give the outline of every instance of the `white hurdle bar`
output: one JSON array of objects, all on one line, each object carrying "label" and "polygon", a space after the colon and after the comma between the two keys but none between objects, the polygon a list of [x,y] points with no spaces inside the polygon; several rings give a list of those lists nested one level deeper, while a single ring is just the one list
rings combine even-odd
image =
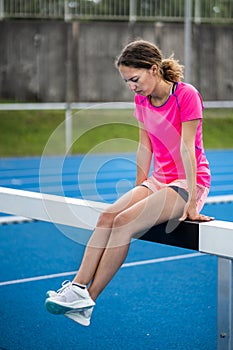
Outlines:
[{"label": "white hurdle bar", "polygon": [[[153,227],[139,239],[186,248],[213,255],[218,256],[218,350],[233,350],[233,269],[232,265],[233,259],[233,222],[220,221],[214,220],[214,221],[201,223],[187,221],[180,223],[176,221],[173,232],[166,233],[167,223],[157,225]],[[0,212],[20,216],[24,222],[24,218],[35,220],[50,222],[89,230],[93,230],[100,214],[109,204],[105,203],[78,199],[46,194],[6,188],[0,187]]]}]

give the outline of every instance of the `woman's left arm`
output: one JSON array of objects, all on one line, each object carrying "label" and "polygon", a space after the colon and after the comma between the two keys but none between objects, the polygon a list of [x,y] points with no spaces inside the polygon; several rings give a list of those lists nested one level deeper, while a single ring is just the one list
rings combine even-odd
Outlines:
[{"label": "woman's left arm", "polygon": [[197,208],[197,198],[196,187],[197,183],[196,182],[197,168],[195,150],[195,141],[197,129],[198,125],[200,121],[198,118],[197,120],[193,120],[182,123],[181,147],[180,150],[183,163],[186,175],[187,183],[188,184],[189,198],[184,210],[183,215],[179,220],[184,220],[187,218],[194,221],[196,220],[201,221],[207,221],[211,220],[211,218],[202,214],[198,213]]}]

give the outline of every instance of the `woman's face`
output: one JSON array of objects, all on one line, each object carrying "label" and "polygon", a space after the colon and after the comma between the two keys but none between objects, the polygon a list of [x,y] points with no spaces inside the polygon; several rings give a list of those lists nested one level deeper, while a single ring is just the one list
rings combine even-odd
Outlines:
[{"label": "woman's face", "polygon": [[119,71],[122,78],[128,85],[128,86],[131,91],[144,96],[147,96],[152,94],[156,87],[158,79],[157,78],[157,66],[153,65],[150,69],[138,68],[129,67],[122,65],[119,66]]}]

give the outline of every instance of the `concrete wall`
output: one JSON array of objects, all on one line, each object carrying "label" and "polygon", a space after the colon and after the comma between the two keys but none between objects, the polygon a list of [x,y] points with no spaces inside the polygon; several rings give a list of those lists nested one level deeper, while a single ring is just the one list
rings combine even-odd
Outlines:
[{"label": "concrete wall", "polygon": [[61,22],[49,22],[8,21],[0,23],[0,45],[1,49],[0,60],[0,97],[19,100],[58,101],[64,101],[66,90],[66,73],[67,51],[67,37],[68,25]]},{"label": "concrete wall", "polygon": [[[72,101],[79,102],[130,101],[133,97],[123,82],[114,66],[115,58],[126,43],[138,37],[155,42],[162,50],[165,57],[174,52],[176,57],[183,63],[184,51],[184,28],[182,24],[140,23],[131,26],[127,23],[109,22],[77,22],[67,23],[60,21],[1,21],[0,26],[0,98],[27,101]],[[201,92],[205,100],[233,100],[233,45],[232,38],[233,26],[194,25],[193,33],[192,82]]]}]

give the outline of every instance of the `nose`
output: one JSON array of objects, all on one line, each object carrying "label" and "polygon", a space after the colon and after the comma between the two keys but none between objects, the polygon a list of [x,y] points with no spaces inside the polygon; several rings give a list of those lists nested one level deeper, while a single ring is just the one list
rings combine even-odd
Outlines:
[{"label": "nose", "polygon": [[134,82],[130,82],[129,80],[128,85],[128,86],[131,91],[135,91],[136,89],[136,84]]}]

